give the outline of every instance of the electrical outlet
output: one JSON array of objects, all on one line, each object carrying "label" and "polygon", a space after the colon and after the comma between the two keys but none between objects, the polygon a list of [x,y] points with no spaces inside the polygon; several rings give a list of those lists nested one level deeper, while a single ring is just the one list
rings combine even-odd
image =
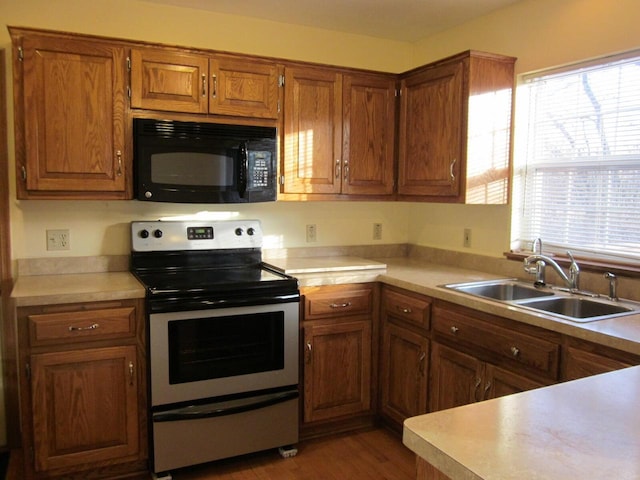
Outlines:
[{"label": "electrical outlet", "polygon": [[463,246],[467,248],[471,248],[471,230],[470,228],[466,228],[464,229],[463,238]]},{"label": "electrical outlet", "polygon": [[70,237],[68,229],[62,229],[58,230],[46,230],[47,246],[47,250],[51,251],[56,250],[70,250]]},{"label": "electrical outlet", "polygon": [[373,226],[373,240],[381,240],[382,238],[382,224],[380,223],[374,223]]},{"label": "electrical outlet", "polygon": [[307,224],[306,227],[306,242],[310,243],[311,242],[316,242],[317,234],[316,225],[314,224]]}]

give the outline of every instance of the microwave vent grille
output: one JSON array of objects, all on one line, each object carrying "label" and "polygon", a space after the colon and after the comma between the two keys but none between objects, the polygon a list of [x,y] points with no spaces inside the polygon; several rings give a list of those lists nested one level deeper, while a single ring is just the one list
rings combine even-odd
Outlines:
[{"label": "microwave vent grille", "polygon": [[207,138],[207,137],[249,140],[254,139],[276,138],[276,128],[270,127],[193,122],[187,122],[164,120],[142,119],[134,119],[134,128],[136,135],[172,138]]}]

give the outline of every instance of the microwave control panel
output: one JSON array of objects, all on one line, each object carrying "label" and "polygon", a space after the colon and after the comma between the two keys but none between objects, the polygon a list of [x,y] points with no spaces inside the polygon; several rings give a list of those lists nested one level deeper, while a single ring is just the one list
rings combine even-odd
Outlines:
[{"label": "microwave control panel", "polygon": [[248,151],[249,169],[249,183],[250,187],[269,187],[269,175],[271,163],[271,152],[267,151]]}]

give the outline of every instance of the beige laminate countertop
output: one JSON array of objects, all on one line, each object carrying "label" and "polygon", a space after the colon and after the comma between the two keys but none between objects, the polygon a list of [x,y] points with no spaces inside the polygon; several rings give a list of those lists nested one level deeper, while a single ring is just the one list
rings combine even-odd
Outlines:
[{"label": "beige laminate countertop", "polygon": [[454,480],[519,480],[523,479],[550,480],[576,480],[593,479],[640,480],[640,417],[637,404],[640,397],[640,366],[638,366],[460,407],[411,418],[405,421],[403,441],[411,450]]},{"label": "beige laminate countertop", "polygon": [[[278,270],[296,276],[302,286],[368,282],[377,281],[517,321],[636,354],[640,354],[640,315],[631,315],[588,323],[577,323],[499,303],[441,288],[443,284],[500,278],[491,274],[431,263],[406,257],[369,260],[358,257],[345,256],[341,257],[307,257],[264,260]],[[54,275],[38,275],[22,276],[18,278],[11,295],[17,306],[26,306],[136,298],[144,298],[144,287],[128,272],[108,272]]]},{"label": "beige laminate countertop", "polygon": [[106,272],[104,273],[92,273],[53,275],[42,275],[22,276],[18,278],[12,291],[11,296],[17,307],[99,301],[119,300],[124,299],[144,298],[146,289],[128,272]]}]

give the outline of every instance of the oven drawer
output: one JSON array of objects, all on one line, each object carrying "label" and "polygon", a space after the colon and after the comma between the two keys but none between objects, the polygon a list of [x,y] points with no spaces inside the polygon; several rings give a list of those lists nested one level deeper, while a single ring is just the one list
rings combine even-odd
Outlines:
[{"label": "oven drawer", "polygon": [[135,336],[135,328],[136,310],[134,306],[126,307],[78,311],[58,313],[36,314],[28,315],[29,342],[31,346],[49,345],[61,343],[84,342],[91,340],[102,340],[131,337]]},{"label": "oven drawer", "polygon": [[303,292],[305,296],[305,312],[304,321],[330,317],[341,317],[347,315],[367,315],[371,314],[373,307],[373,287],[369,285],[361,285],[345,285],[316,287],[305,289]]},{"label": "oven drawer", "polygon": [[[182,467],[298,443],[298,416],[299,402],[296,394],[293,398],[283,397],[283,401],[266,404],[255,409],[240,410],[236,413],[226,415],[169,421],[152,421],[153,455],[153,472],[162,472]],[[215,410],[215,404],[210,407]]]}]

